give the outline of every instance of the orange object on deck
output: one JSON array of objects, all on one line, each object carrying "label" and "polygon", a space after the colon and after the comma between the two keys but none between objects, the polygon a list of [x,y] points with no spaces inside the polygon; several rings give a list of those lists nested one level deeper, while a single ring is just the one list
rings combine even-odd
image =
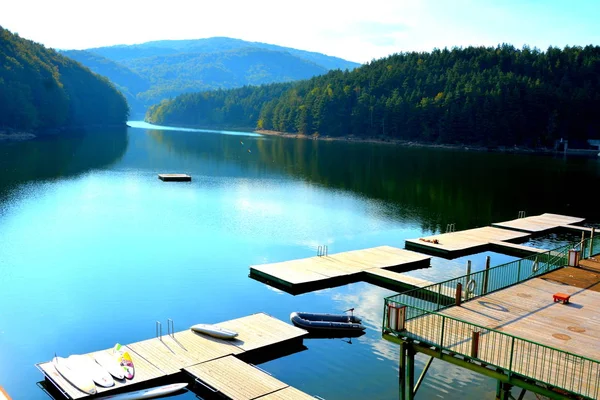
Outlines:
[{"label": "orange object on deck", "polygon": [[563,293],[555,293],[553,296],[553,298],[554,302],[561,301],[562,301],[563,304],[568,304],[570,299],[570,295]]}]

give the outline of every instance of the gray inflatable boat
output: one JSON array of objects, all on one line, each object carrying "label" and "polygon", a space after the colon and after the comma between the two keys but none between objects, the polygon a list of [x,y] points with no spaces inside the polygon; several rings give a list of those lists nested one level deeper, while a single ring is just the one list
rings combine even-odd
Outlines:
[{"label": "gray inflatable boat", "polygon": [[311,331],[361,331],[365,330],[365,326],[361,324],[361,318],[352,315],[312,313],[302,312],[293,312],[290,316],[290,321],[296,326]]}]

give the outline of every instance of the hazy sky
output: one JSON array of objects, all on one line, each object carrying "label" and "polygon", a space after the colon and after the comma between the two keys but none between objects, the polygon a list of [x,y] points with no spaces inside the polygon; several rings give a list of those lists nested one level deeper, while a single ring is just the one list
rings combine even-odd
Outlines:
[{"label": "hazy sky", "polygon": [[24,37],[58,49],[77,49],[118,44],[131,44],[164,39],[190,39],[224,36],[279,45],[320,52],[358,62],[364,62],[402,51],[429,51],[435,48],[506,43],[521,47],[525,44],[545,50],[549,46],[600,44],[600,0],[303,0],[299,1],[281,0],[101,0],[0,0],[0,25]]}]

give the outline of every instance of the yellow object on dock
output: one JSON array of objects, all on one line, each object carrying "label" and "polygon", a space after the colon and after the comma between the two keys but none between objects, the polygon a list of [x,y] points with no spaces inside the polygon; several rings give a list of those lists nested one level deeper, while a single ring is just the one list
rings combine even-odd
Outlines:
[{"label": "yellow object on dock", "polygon": [[250,266],[250,276],[293,292],[299,293],[320,288],[331,287],[363,280],[363,272],[375,269],[397,267],[408,267],[420,264],[424,267],[428,267],[431,256],[389,246],[381,246],[367,249],[351,251],[324,256],[318,256],[276,263]]},{"label": "yellow object on dock", "polygon": [[[112,393],[114,390],[178,373],[189,367],[219,359],[248,354],[251,350],[256,352],[263,351],[268,352],[274,348],[291,345],[295,342],[301,344],[303,336],[308,335],[306,331],[279,320],[264,313],[259,313],[220,323],[220,326],[236,331],[239,335],[233,340],[223,340],[194,332],[189,329],[160,337],[129,344],[123,348],[131,354],[135,368],[135,375],[133,379],[121,381],[116,380],[114,386],[109,388],[97,387],[99,393],[106,395]],[[37,365],[47,378],[64,393],[66,398],[73,399],[86,398],[90,395],[80,391],[64,379],[55,369],[51,362],[44,362]],[[253,385],[256,383],[248,381],[246,385]],[[246,364],[236,358],[235,362]]]},{"label": "yellow object on dock", "polygon": [[449,257],[453,257],[464,252],[474,251],[489,245],[492,241],[506,241],[523,239],[530,235],[526,233],[512,230],[493,227],[481,227],[472,229],[441,234],[415,239],[410,239],[406,240],[406,248],[424,251]]},{"label": "yellow object on dock", "polygon": [[158,177],[161,180],[166,182],[170,181],[179,182],[191,181],[192,179],[190,175],[184,174],[159,174]]}]

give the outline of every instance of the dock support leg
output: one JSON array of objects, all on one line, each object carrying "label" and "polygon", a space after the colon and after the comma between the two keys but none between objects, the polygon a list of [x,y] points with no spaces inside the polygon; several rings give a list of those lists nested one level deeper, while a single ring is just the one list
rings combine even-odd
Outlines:
[{"label": "dock support leg", "polygon": [[406,359],[406,351],[407,345],[404,341],[400,343],[399,367],[399,400],[406,400]]},{"label": "dock support leg", "polygon": [[427,362],[422,372],[415,385],[413,394],[416,395],[417,392],[421,384],[424,379],[431,364],[434,358],[432,355]]},{"label": "dock support leg", "polygon": [[513,386],[512,384],[504,383],[499,380],[497,381],[496,394],[496,399],[499,400],[511,400],[512,398],[511,394],[511,390]]},{"label": "dock support leg", "polygon": [[414,400],[414,365],[415,351],[412,346],[408,346],[406,350],[406,374],[405,381],[406,391],[405,400]]}]

